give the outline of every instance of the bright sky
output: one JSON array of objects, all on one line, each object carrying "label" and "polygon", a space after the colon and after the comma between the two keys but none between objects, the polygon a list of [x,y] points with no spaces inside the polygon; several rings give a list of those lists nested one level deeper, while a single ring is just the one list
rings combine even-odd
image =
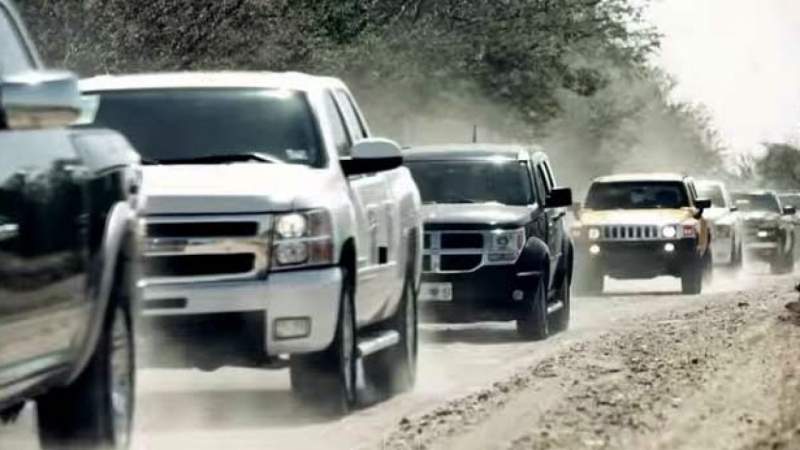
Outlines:
[{"label": "bright sky", "polygon": [[762,141],[800,140],[800,0],[654,0],[650,13],[653,22],[664,36],[661,53],[656,61],[678,80],[676,95],[681,99],[705,104],[713,114],[717,127],[733,150],[741,152],[753,151]]}]

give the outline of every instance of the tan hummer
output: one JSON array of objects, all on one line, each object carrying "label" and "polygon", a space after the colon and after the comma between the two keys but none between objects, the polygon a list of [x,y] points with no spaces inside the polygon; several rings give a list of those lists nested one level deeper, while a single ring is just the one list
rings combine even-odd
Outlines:
[{"label": "tan hummer", "polygon": [[699,294],[702,290],[703,280],[711,275],[713,259],[710,249],[711,233],[707,222],[703,217],[703,211],[710,207],[710,200],[699,199],[694,182],[690,177],[674,174],[631,174],[602,177],[594,180],[588,192],[585,204],[576,206],[576,221],[571,230],[576,250],[576,283],[585,294],[598,294],[602,292],[606,275],[618,279],[647,279],[667,275],[681,278],[683,294]]}]

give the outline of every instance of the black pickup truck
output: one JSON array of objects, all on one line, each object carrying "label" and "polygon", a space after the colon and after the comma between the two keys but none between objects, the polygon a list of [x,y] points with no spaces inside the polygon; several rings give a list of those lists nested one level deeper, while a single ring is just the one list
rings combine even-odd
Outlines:
[{"label": "black pickup truck", "polygon": [[15,420],[27,400],[36,400],[40,441],[43,448],[122,449],[128,446],[134,394],[134,347],[132,325],[135,301],[137,197],[139,157],[123,137],[109,131],[71,130],[64,128],[78,117],[80,103],[76,77],[66,72],[45,71],[11,2],[0,0],[0,422]]},{"label": "black pickup truck", "polygon": [[570,295],[573,260],[573,245],[563,223],[566,208],[572,204],[571,189],[557,187],[548,158],[541,151],[515,146],[495,146],[474,144],[408,149],[405,154],[405,161],[419,187],[423,202],[425,235],[424,240],[423,277],[419,295],[421,310],[441,322],[464,322],[488,320],[516,320],[518,333],[525,339],[544,339],[552,332],[567,329],[570,316]]}]

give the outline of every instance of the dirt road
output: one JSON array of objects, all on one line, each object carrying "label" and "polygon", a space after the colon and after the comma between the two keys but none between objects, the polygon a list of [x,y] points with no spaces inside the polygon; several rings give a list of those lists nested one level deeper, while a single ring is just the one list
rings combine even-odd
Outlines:
[{"label": "dirt road", "polygon": [[[744,275],[734,278],[719,278],[709,293],[694,298],[673,294],[679,285],[669,278],[645,283],[614,283],[609,296],[574,299],[572,329],[541,343],[518,342],[511,324],[487,324],[464,326],[424,326],[418,386],[413,392],[367,406],[342,420],[331,420],[312,415],[290,397],[287,371],[228,369],[207,373],[194,370],[147,370],[141,371],[135,449],[345,449],[404,448],[517,449],[584,448],[641,449],[745,449],[800,448],[800,325],[783,307],[795,297],[792,277]],[[30,409],[18,424],[0,431],[0,449],[36,449]]]}]

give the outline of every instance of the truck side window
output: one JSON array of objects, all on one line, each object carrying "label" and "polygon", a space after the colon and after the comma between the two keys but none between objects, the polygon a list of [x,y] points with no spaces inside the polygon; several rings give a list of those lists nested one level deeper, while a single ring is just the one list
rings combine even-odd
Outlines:
[{"label": "truck side window", "polygon": [[536,192],[536,200],[540,207],[544,207],[546,202],[547,192],[542,175],[542,172],[537,164],[535,171],[534,169],[531,174],[533,178]]},{"label": "truck side window", "polygon": [[18,73],[34,69],[33,61],[20,32],[6,9],[0,4],[0,74],[9,74]]},{"label": "truck side window", "polygon": [[341,109],[347,126],[354,141],[357,141],[368,137],[367,133],[351,99],[347,93],[341,90],[337,90],[335,94],[337,102]]},{"label": "truck side window", "polygon": [[551,167],[549,161],[545,160],[542,164],[543,169],[546,176],[547,185],[548,189],[548,192],[556,187],[556,181]]},{"label": "truck side window", "polygon": [[336,103],[332,94],[325,95],[326,114],[331,124],[336,150],[340,157],[350,156],[350,151],[352,143],[344,124],[344,120],[337,104]]},{"label": "truck side window", "polygon": [[551,186],[550,181],[545,170],[541,164],[537,164],[537,178],[541,179],[541,183],[543,184],[543,194],[544,192],[543,201],[549,195],[551,190]]}]

